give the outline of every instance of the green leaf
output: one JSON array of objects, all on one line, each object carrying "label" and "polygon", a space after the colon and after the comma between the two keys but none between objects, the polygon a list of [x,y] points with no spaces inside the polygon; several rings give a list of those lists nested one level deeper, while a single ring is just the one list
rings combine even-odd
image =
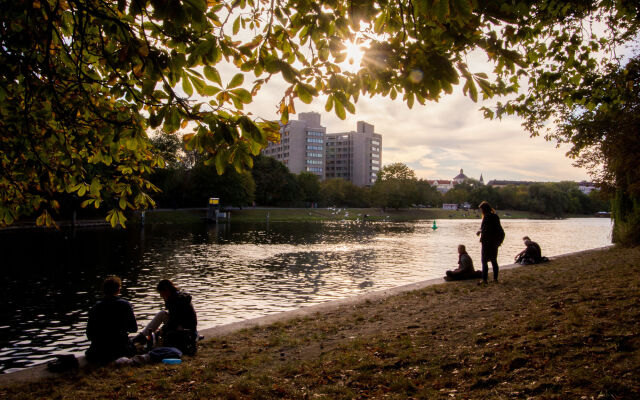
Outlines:
[{"label": "green leaf", "polygon": [[346,113],[343,105],[338,99],[334,99],[334,106],[336,115],[342,120],[345,120],[346,118]]},{"label": "green leaf", "polygon": [[228,89],[233,88],[239,86],[243,83],[244,79],[244,78],[243,74],[239,73],[235,75],[227,86]]},{"label": "green leaf", "polygon": [[234,95],[235,94],[242,103],[247,104],[251,103],[252,99],[251,93],[248,90],[241,88],[237,89],[235,89],[231,91]]},{"label": "green leaf", "polygon": [[330,112],[333,107],[334,103],[333,95],[329,95],[326,102],[325,107],[326,112]]},{"label": "green leaf", "polygon": [[236,18],[233,24],[232,30],[234,35],[238,34],[238,33],[240,29],[240,23],[241,17],[237,17],[239,18]]},{"label": "green leaf", "polygon": [[205,76],[208,80],[213,82],[219,85],[220,86],[222,86],[222,84],[220,76],[218,70],[214,67],[209,66],[205,66],[204,68],[204,72]]},{"label": "green leaf", "polygon": [[190,82],[189,83],[188,75],[185,73],[183,73],[182,82],[182,87],[187,96],[191,97],[193,94],[193,88]]},{"label": "green leaf", "polygon": [[295,90],[300,100],[306,104],[310,104],[312,102],[313,98],[307,87],[306,88],[304,84],[297,84],[295,88]]}]

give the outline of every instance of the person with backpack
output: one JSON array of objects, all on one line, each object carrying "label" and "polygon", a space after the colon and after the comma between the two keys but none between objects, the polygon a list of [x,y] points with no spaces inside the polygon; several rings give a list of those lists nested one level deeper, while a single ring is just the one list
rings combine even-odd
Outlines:
[{"label": "person with backpack", "polygon": [[503,242],[505,237],[505,233],[502,227],[498,216],[495,211],[487,201],[482,201],[479,206],[483,216],[480,230],[476,234],[480,236],[480,241],[482,245],[481,252],[482,274],[482,284],[488,284],[488,263],[491,262],[493,271],[494,282],[498,282],[498,278],[499,268],[497,260],[498,252],[498,248]]}]

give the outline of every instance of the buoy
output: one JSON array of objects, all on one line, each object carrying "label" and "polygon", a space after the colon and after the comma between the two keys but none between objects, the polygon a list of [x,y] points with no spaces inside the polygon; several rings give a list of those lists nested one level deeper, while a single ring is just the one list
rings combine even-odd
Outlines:
[{"label": "buoy", "polygon": [[432,228],[434,231],[439,228],[437,226],[436,223],[436,222],[434,219],[433,223]]}]

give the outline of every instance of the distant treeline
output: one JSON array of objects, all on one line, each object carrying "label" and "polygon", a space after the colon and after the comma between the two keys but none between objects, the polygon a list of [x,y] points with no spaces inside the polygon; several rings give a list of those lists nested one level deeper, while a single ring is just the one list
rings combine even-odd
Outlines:
[{"label": "distant treeline", "polygon": [[495,188],[481,184],[474,180],[468,180],[444,194],[440,193],[425,180],[417,179],[413,170],[400,163],[385,166],[379,173],[376,183],[370,188],[359,187],[346,180],[337,178],[321,181],[315,174],[304,172],[296,175],[290,172],[286,165],[270,157],[256,156],[252,171],[238,172],[230,166],[223,175],[218,175],[215,166],[196,159],[180,160],[175,156],[175,144],[157,143],[157,148],[163,150],[163,157],[168,161],[165,169],[155,170],[150,180],[162,191],[153,196],[160,208],[204,207],[210,197],[219,197],[223,206],[245,207],[253,205],[283,207],[302,207],[314,205],[321,206],[402,208],[414,206],[441,207],[443,203],[461,204],[467,202],[474,208],[484,199],[499,209],[509,209],[535,212],[557,217],[569,214],[589,214],[609,209],[609,202],[596,191],[587,196],[579,190],[576,182],[541,183]]}]

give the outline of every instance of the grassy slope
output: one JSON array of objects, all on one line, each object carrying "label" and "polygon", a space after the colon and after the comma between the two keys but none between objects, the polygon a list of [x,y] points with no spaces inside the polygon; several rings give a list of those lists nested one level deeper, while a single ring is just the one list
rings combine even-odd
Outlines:
[{"label": "grassy slope", "polygon": [[[437,209],[406,209],[396,210],[390,209],[383,211],[378,208],[368,208],[360,209],[356,208],[340,209],[339,211],[326,209],[311,209],[281,208],[263,209],[254,209],[232,210],[231,222],[265,222],[268,214],[270,222],[298,222],[336,220],[346,219],[350,220],[361,219],[363,214],[367,214],[369,220],[407,221],[425,219],[440,219],[481,218],[474,211],[468,212]],[[162,210],[146,212],[146,222],[152,224],[185,223],[192,223],[199,222],[207,215],[205,210]],[[541,214],[523,211],[500,210],[499,215],[503,218],[534,218],[538,219],[549,218]],[[136,215],[132,220],[137,221],[140,217]]]},{"label": "grassy slope", "polygon": [[203,343],[197,357],[188,359],[180,366],[155,365],[140,368],[100,369],[76,376],[0,390],[0,398],[312,398],[471,398],[475,399],[580,398],[640,399],[640,310],[638,304],[640,289],[640,252],[639,248],[614,249],[566,257],[550,263],[503,272],[501,283],[479,288],[474,282],[450,283],[354,306],[344,307],[313,317],[244,331]]}]

